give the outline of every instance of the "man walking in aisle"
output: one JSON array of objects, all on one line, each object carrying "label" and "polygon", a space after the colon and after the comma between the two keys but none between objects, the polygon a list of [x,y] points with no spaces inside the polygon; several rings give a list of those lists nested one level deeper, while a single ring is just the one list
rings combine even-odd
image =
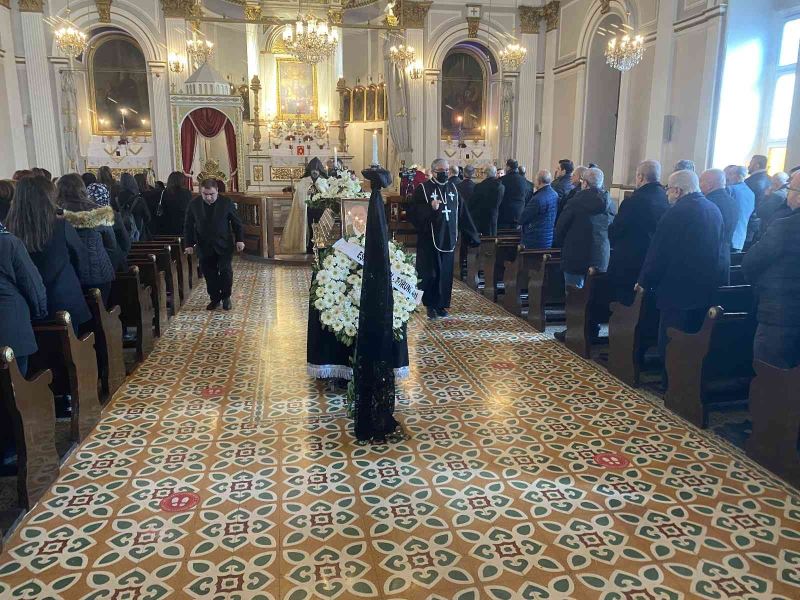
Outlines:
[{"label": "man walking in aisle", "polygon": [[242,225],[234,204],[230,198],[219,195],[217,182],[213,179],[207,179],[201,182],[201,195],[193,199],[188,206],[185,225],[186,253],[191,255],[197,246],[200,267],[205,278],[210,301],[206,310],[214,310],[222,303],[223,309],[232,310],[231,293],[233,279],[232,258],[234,251],[241,252],[244,248]]}]

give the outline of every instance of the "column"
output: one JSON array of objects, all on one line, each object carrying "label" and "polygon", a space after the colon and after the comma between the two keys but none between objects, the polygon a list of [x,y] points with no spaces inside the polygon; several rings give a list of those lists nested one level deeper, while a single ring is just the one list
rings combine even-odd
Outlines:
[{"label": "column", "polygon": [[433,160],[440,157],[441,124],[440,122],[441,88],[440,71],[436,69],[427,69],[421,83],[424,87],[423,148],[422,152],[418,154],[415,147],[415,156],[419,156],[417,160],[421,160],[424,165],[429,166]]},{"label": "column", "polygon": [[674,50],[674,35],[673,26],[677,14],[678,0],[660,0],[657,25],[657,33],[651,89],[646,147],[646,159],[663,161],[664,131],[664,121],[668,110],[672,77],[672,69]]},{"label": "column", "polygon": [[167,72],[166,65],[160,61],[148,61],[148,78],[150,82],[151,102],[151,120],[152,136],[155,154],[154,169],[157,179],[165,181],[172,170],[174,163],[172,145],[173,136],[172,134],[169,113],[169,101],[167,89]]},{"label": "column", "polygon": [[77,95],[75,78],[72,70],[73,64],[66,58],[59,56],[49,58],[56,85],[56,105],[58,109],[56,120],[60,134],[62,148],[61,153],[64,172],[75,172],[79,170],[78,136],[77,119]]},{"label": "column", "polygon": [[[410,134],[413,162],[423,163],[425,158],[424,149],[424,98],[425,78],[414,80],[408,77],[408,107],[410,122]],[[424,61],[424,42],[423,29],[408,29],[406,35],[406,43],[415,49],[417,61]]]},{"label": "column", "polygon": [[554,89],[554,72],[557,50],[557,29],[546,32],[543,94],[542,131],[540,159],[539,163],[545,168],[553,163],[552,149],[553,141]]},{"label": "column", "polygon": [[171,57],[176,56],[183,61],[184,70],[180,73],[175,73],[170,70],[168,76],[169,78],[170,90],[174,89],[176,93],[180,93],[184,86],[186,80],[190,73],[191,68],[186,51],[186,45],[187,35],[186,22],[183,17],[167,17],[165,20],[165,26],[167,45],[167,56],[169,61]]},{"label": "column", "polygon": [[699,112],[693,155],[698,162],[698,171],[709,167],[713,153],[714,129],[719,111],[719,82],[723,66],[724,32],[724,12],[720,12],[706,24],[706,41],[705,54],[703,58],[703,75],[699,98],[699,106],[708,108]]},{"label": "column", "polygon": [[[586,87],[588,75],[586,62],[576,68],[576,82],[575,107],[573,121],[573,137],[571,146],[572,150],[569,157],[577,164],[582,164],[590,161],[590,158],[583,156],[584,143]],[[551,164],[545,167],[554,169],[557,161],[563,158],[569,158],[566,156],[553,156]]]},{"label": "column", "polygon": [[27,71],[35,154],[35,160],[31,161],[33,166],[45,168],[55,175],[62,174],[60,147],[56,117],[56,104],[50,77],[50,69],[47,57],[47,42],[45,38],[43,16],[40,3],[37,11],[33,12],[37,7],[36,3],[26,3],[27,11],[20,12]]},{"label": "column", "polygon": [[23,122],[23,115],[11,25],[11,12],[9,6],[9,0],[0,0],[0,124],[0,131],[4,132],[3,139],[7,141],[3,153],[4,157],[0,162],[6,174],[19,169],[25,169],[29,167]]},{"label": "column", "polygon": [[[519,41],[527,50],[527,58],[520,70],[516,88],[517,106],[515,117],[516,126],[514,155],[520,164],[526,166],[531,178],[535,175],[534,153],[536,102],[536,69],[537,61],[538,33],[526,33],[524,29]],[[538,30],[538,21],[535,26]],[[541,168],[547,168],[544,164]]]},{"label": "column", "polygon": [[631,102],[630,93],[631,95],[630,72],[623,72],[621,77],[615,145],[614,161],[612,179],[607,186],[611,184],[625,185],[635,180],[635,173],[630,173],[628,152],[629,122],[629,107]]}]

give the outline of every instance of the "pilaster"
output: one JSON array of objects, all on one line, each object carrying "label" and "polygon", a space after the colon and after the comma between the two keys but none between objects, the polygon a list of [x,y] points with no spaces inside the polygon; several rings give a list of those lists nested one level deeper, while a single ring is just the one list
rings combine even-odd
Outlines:
[{"label": "pilaster", "polygon": [[441,90],[440,70],[430,69],[426,71],[422,80],[424,99],[424,116],[423,127],[424,145],[421,153],[415,148],[416,156],[424,156],[424,165],[429,166],[432,161],[440,156],[441,124],[440,120],[441,112],[440,106]]},{"label": "pilaster", "polygon": [[523,32],[520,36],[520,43],[528,50],[526,60],[520,70],[517,85],[516,94],[518,98],[517,104],[515,145],[514,154],[521,165],[525,165],[530,173],[535,169],[534,157],[535,124],[536,104],[539,100],[536,96],[536,74],[538,39],[538,33],[527,33]]},{"label": "pilaster", "polygon": [[541,149],[539,163],[545,168],[553,163],[552,149],[553,141],[554,92],[554,72],[557,50],[557,30],[550,30],[546,32],[545,45],[544,77],[542,101],[543,105]]},{"label": "pilaster", "polygon": [[0,0],[0,118],[3,122],[2,128],[6,133],[7,144],[4,149],[4,157],[0,162],[4,167],[6,173],[29,167],[23,121],[22,105],[18,79],[11,24],[11,12],[9,8],[8,0]]},{"label": "pilaster", "polygon": [[[424,156],[424,126],[424,113],[425,107],[424,92],[426,85],[425,78],[414,80],[408,77],[408,104],[411,146],[415,160],[422,160]],[[422,29],[409,29],[406,34],[406,43],[416,50],[418,60],[422,61],[424,56],[424,37]]]},{"label": "pilaster", "polygon": [[170,70],[168,74],[169,80],[170,88],[175,90],[176,93],[181,91],[190,73],[189,70],[191,67],[186,50],[186,42],[187,38],[186,21],[182,18],[166,16],[165,21],[165,26],[167,45],[167,51],[168,59],[173,56],[177,56],[183,62],[184,70],[180,73],[175,73]]},{"label": "pilaster", "polygon": [[646,159],[662,161],[664,152],[664,127],[670,99],[670,91],[672,83],[673,61],[675,40],[674,31],[674,22],[677,16],[678,0],[660,0],[657,24],[657,36],[654,51],[654,60],[650,99],[646,147]]},{"label": "pilaster", "polygon": [[152,91],[151,106],[151,124],[155,153],[154,168],[157,178],[166,181],[166,178],[172,170],[174,151],[172,147],[173,136],[171,129],[169,113],[169,103],[167,87],[166,65],[160,61],[149,61],[147,67]]},{"label": "pilaster", "polygon": [[[32,10],[25,10],[20,14],[26,62],[35,154],[35,160],[31,161],[32,165],[48,169],[56,176],[62,173],[59,139],[56,118],[56,104],[50,77],[50,68],[46,54],[47,44],[44,33],[43,13]],[[33,5],[31,0],[25,0],[26,8],[31,9]],[[20,2],[20,10],[23,11],[23,2]]]}]

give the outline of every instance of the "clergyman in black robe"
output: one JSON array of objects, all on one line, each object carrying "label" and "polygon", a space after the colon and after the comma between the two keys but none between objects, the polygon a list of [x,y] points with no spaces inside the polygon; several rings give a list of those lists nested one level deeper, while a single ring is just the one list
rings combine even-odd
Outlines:
[{"label": "clergyman in black robe", "polygon": [[391,184],[391,174],[383,168],[371,168],[361,172],[372,185],[367,221],[358,330],[353,368],[353,408],[355,433],[359,443],[395,441],[402,438],[402,432],[393,416],[395,401],[395,379],[393,365],[393,295],[388,245],[388,231],[384,205],[380,189]]},{"label": "clergyman in black robe", "polygon": [[476,246],[480,244],[480,237],[455,184],[448,180],[449,163],[443,159],[437,159],[432,164],[433,177],[418,186],[414,193],[410,215],[417,232],[417,251],[416,264],[418,276],[421,280],[420,289],[424,291],[423,300],[429,319],[446,317],[451,301],[454,266],[454,251],[459,243],[459,231],[464,235],[469,245]]}]

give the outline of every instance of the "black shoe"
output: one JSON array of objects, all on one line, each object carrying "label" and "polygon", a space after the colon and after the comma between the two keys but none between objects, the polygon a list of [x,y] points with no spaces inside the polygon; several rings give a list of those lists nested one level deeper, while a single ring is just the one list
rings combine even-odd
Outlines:
[{"label": "black shoe", "polygon": [[434,320],[438,318],[438,315],[436,310],[428,306],[427,311],[427,315],[430,320]]},{"label": "black shoe", "polygon": [[565,329],[564,331],[555,332],[554,335],[555,339],[561,342],[565,342],[566,333]]},{"label": "black shoe", "polygon": [[214,310],[219,307],[220,302],[218,301],[212,301],[206,306],[206,310],[210,310],[208,311]]},{"label": "black shoe", "polygon": [[443,308],[439,308],[441,309],[436,309],[436,313],[439,317],[444,318],[448,317],[449,315],[448,311]]},{"label": "black shoe", "polygon": [[231,310],[232,308],[232,303],[230,297],[222,299],[222,308],[227,311]]}]

